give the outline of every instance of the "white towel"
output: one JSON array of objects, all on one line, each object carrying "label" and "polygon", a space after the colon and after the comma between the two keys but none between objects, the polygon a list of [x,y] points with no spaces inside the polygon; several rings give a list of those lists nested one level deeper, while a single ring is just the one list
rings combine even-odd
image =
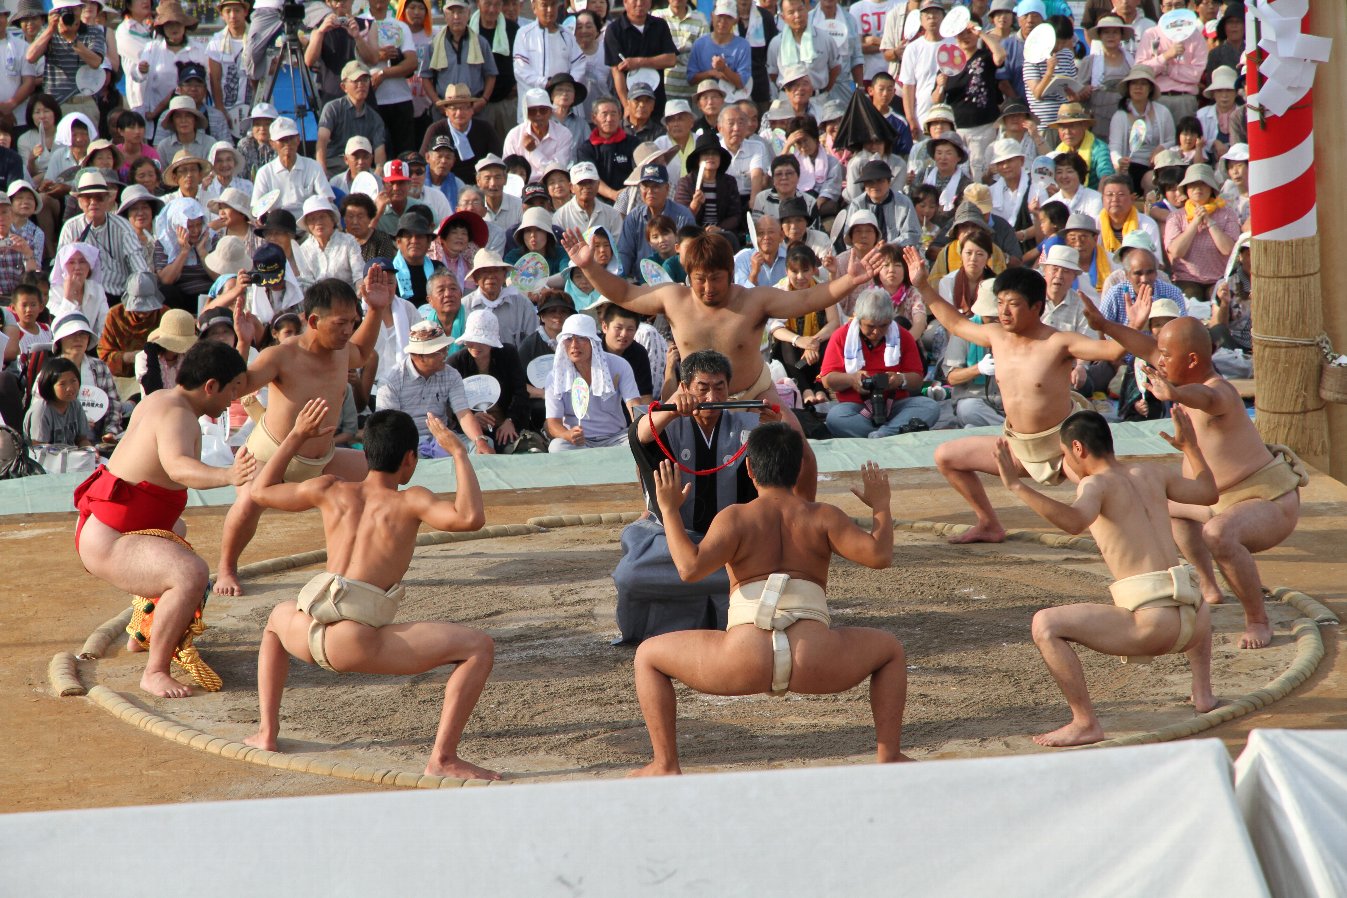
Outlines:
[{"label": "white towel", "polygon": [[[602,343],[596,339],[590,339],[591,351],[590,380],[589,384],[591,397],[602,397],[615,390]],[[558,339],[551,376],[551,389],[563,397],[570,391],[578,373],[566,350],[566,341],[574,338],[568,337],[564,339]]]},{"label": "white towel", "polygon": [[[864,368],[864,356],[859,324],[854,320],[847,325],[847,334],[843,348],[845,372],[856,373]],[[884,365],[886,369],[896,368],[901,360],[901,330],[899,324],[895,321],[890,324],[885,336]]]}]

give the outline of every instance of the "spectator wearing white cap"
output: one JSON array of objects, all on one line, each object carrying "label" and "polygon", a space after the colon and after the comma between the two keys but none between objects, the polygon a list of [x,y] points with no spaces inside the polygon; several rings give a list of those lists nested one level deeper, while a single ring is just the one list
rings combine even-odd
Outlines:
[{"label": "spectator wearing white cap", "polygon": [[336,278],[347,283],[355,283],[364,278],[366,266],[361,253],[361,248],[354,237],[338,229],[339,219],[337,209],[327,196],[314,196],[304,202],[301,224],[310,236],[295,251],[296,276],[303,288],[323,278]]},{"label": "spectator wearing white cap", "polygon": [[[1041,316],[1041,321],[1060,331],[1075,332],[1093,339],[1099,335],[1087,324],[1080,295],[1072,286],[1081,273],[1078,251],[1068,246],[1059,245],[1051,247],[1039,267],[1047,285],[1046,298]],[[1075,359],[1070,376],[1072,388],[1086,396],[1107,390],[1108,381],[1102,377],[1091,378],[1091,364]]]},{"label": "spectator wearing white cap", "polygon": [[395,409],[408,413],[417,425],[420,441],[419,454],[423,457],[443,457],[446,453],[437,445],[428,428],[426,417],[430,412],[445,420],[457,419],[461,430],[459,437],[472,453],[492,454],[491,440],[483,434],[472,409],[468,406],[461,375],[446,364],[451,340],[439,325],[423,320],[410,328],[405,353],[377,388],[377,405],[379,409]]},{"label": "spectator wearing white cap", "polygon": [[623,219],[610,205],[598,202],[599,176],[597,168],[592,162],[580,162],[570,167],[570,178],[573,198],[557,209],[553,216],[553,225],[563,230],[578,229],[583,232],[595,227],[605,227],[616,240],[621,234]]},{"label": "spectator wearing white cap", "polygon": [[1235,211],[1240,220],[1242,228],[1247,232],[1250,218],[1250,203],[1248,179],[1249,159],[1249,148],[1247,143],[1237,143],[1230,146],[1220,160],[1217,170],[1218,174],[1223,170],[1225,177],[1220,194],[1221,199]]},{"label": "spectator wearing white cap", "polygon": [[538,316],[533,303],[513,286],[505,283],[512,268],[490,249],[478,249],[467,277],[477,284],[477,288],[463,297],[463,307],[469,314],[479,309],[487,309],[498,319],[500,340],[516,347],[538,327]]},{"label": "spectator wearing white cap", "polygon": [[262,167],[276,158],[276,151],[270,140],[270,125],[280,115],[272,104],[263,102],[253,106],[248,121],[249,133],[238,141],[238,149],[244,160],[242,174],[255,182],[257,174]]},{"label": "spectator wearing white cap", "polygon": [[498,450],[513,444],[530,423],[530,410],[525,371],[516,347],[501,342],[497,318],[487,310],[479,309],[468,315],[461,336],[455,341],[462,347],[448,356],[447,365],[465,378],[482,375],[493,378],[499,385],[500,393],[497,401],[487,408],[473,410],[479,425],[493,440]]},{"label": "spectator wearing white cap", "polygon": [[496,60],[491,47],[481,35],[469,28],[469,4],[464,0],[448,0],[444,5],[446,26],[431,40],[430,59],[423,62],[423,70],[430,76],[422,80],[431,101],[436,104],[452,85],[464,85],[475,99],[473,107],[474,112],[480,112],[493,92],[498,74]]},{"label": "spectator wearing white cap", "polygon": [[503,149],[504,155],[520,155],[527,159],[534,172],[541,172],[548,162],[556,162],[567,165],[574,161],[575,152],[573,138],[570,131],[553,119],[552,102],[546,90],[537,88],[530,88],[525,91],[524,102],[526,109],[526,119],[510,130],[505,139]]},{"label": "spectator wearing white cap", "polygon": [[311,196],[321,195],[330,198],[334,196],[324,168],[312,159],[299,155],[300,133],[294,119],[280,117],[271,122],[269,135],[277,154],[277,158],[263,166],[258,172],[255,182],[256,195],[260,197],[274,190],[280,190],[278,206],[287,210],[297,219],[302,215],[304,200]]},{"label": "spectator wearing white cap", "polygon": [[476,162],[476,185],[482,192],[484,203],[484,219],[497,225],[507,232],[519,223],[522,213],[522,204],[520,198],[503,193],[507,175],[504,161],[494,154],[489,154]]},{"label": "spectator wearing white cap", "polygon": [[[687,100],[691,97],[694,86],[688,81],[688,71],[691,51],[697,41],[707,34],[710,29],[706,16],[691,6],[688,0],[670,0],[667,7],[653,11],[651,15],[667,23],[677,51],[677,62],[665,72],[665,85],[667,98]],[[717,7],[730,0],[719,0]]]},{"label": "spectator wearing white cap", "polygon": [[585,448],[626,445],[628,441],[628,412],[633,419],[639,414],[639,398],[634,373],[628,363],[619,356],[604,351],[593,317],[577,313],[567,319],[560,332],[551,375],[545,393],[546,432],[550,438],[549,453]]},{"label": "spectator wearing white cap", "polygon": [[335,194],[339,193],[343,195],[351,193],[353,180],[362,172],[370,172],[378,183],[382,166],[374,167],[374,148],[368,138],[357,135],[349,138],[345,143],[343,155],[344,168],[340,173],[329,178],[329,183]]},{"label": "spectator wearing white cap", "polygon": [[535,20],[520,27],[513,44],[514,71],[519,91],[519,112],[521,117],[526,115],[525,98],[529,88],[545,89],[549,78],[565,71],[578,81],[584,77],[583,56],[573,34],[558,26],[558,16],[563,4],[558,0],[533,0],[531,5]]},{"label": "spectator wearing white cap", "polygon": [[368,102],[371,88],[371,73],[369,67],[359,60],[351,60],[342,68],[340,85],[344,95],[328,102],[323,108],[319,117],[314,158],[326,167],[327,174],[334,175],[340,171],[343,161],[341,151],[352,136],[365,137],[374,149],[374,164],[381,167],[386,160],[387,130],[380,115],[370,107]]},{"label": "spectator wearing white cap", "polygon": [[736,96],[749,94],[752,90],[752,49],[748,41],[736,33],[738,14],[736,0],[716,0],[713,10],[710,33],[698,38],[692,47],[687,60],[687,82],[694,89],[703,81],[724,82],[734,90]]}]

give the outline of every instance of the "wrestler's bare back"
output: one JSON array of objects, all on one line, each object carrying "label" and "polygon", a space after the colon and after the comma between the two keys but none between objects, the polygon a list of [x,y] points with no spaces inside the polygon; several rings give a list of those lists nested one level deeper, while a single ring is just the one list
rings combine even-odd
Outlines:
[{"label": "wrestler's bare back", "polygon": [[716,516],[702,545],[704,551],[717,548],[732,553],[726,565],[732,589],[781,573],[813,582],[826,589],[829,566],[833,552],[848,557],[842,531],[854,530],[856,535],[868,540],[870,535],[863,532],[837,507],[825,503],[809,502],[792,495],[761,496],[748,504],[731,506]]},{"label": "wrestler's bare back", "polygon": [[110,473],[127,482],[134,484],[144,481],[169,489],[183,489],[185,485],[173,479],[166,471],[163,460],[174,449],[178,454],[200,459],[201,433],[197,414],[185,397],[176,390],[156,390],[139,403],[122,438],[107,464]]},{"label": "wrestler's bare back", "polygon": [[[1214,477],[1218,491],[1223,491],[1239,483],[1269,463],[1272,457],[1246,410],[1238,390],[1223,377],[1214,375],[1203,382],[1214,394],[1215,404],[1206,410],[1186,406],[1196,437]],[[1186,474],[1192,474],[1185,458],[1184,469]]]},{"label": "wrestler's bare back", "polygon": [[435,501],[433,494],[421,487],[393,490],[369,481],[347,482],[331,476],[315,479],[316,506],[322,513],[328,553],[327,570],[352,579],[361,580],[386,589],[398,583],[405,575],[413,555],[422,511]]},{"label": "wrestler's bare back", "polygon": [[[317,335],[310,331],[262,351],[250,368],[250,386],[261,388],[252,376],[270,377],[264,421],[267,429],[278,441],[292,429],[300,410],[312,399],[324,399],[329,409],[324,424],[336,425],[339,421],[348,381],[348,371],[358,360],[350,344],[334,350],[324,348],[319,344]],[[309,439],[301,447],[298,454],[307,457],[322,457],[332,445],[331,435]]]},{"label": "wrestler's bare back", "polygon": [[1178,563],[1178,551],[1169,525],[1168,484],[1174,473],[1172,466],[1116,463],[1110,470],[1088,476],[1078,483],[1077,497],[1096,494],[1099,501],[1099,513],[1089,528],[1113,577],[1119,579],[1170,568]]}]

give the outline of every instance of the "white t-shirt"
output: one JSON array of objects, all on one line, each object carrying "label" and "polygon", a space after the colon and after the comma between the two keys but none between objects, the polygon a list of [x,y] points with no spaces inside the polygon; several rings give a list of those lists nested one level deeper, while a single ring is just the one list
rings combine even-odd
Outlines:
[{"label": "white t-shirt", "polygon": [[219,64],[221,68],[221,84],[225,109],[246,103],[246,81],[240,63],[243,46],[243,38],[232,38],[225,29],[211,37],[207,47],[208,59]]},{"label": "white t-shirt", "polygon": [[[862,38],[872,36],[876,38],[882,37],[886,17],[894,4],[894,0],[886,2],[875,2],[875,0],[858,0],[850,6],[849,11],[857,25],[857,32]],[[882,53],[864,55],[864,77],[868,82],[878,73],[887,69],[888,64]]]},{"label": "white t-shirt", "polygon": [[[408,54],[416,54],[415,42],[409,26],[393,17],[390,10],[382,21],[373,23],[377,30],[379,48],[393,46]],[[388,105],[411,101],[413,97],[407,77],[387,78],[380,83],[375,92],[376,105]],[[384,62],[374,68],[384,70],[391,67],[392,63]]]},{"label": "white t-shirt", "polygon": [[[27,45],[20,34],[0,35],[0,97],[13,97],[17,92],[24,76],[40,76],[45,68],[45,58],[37,63],[29,63],[26,59]],[[13,110],[14,119],[21,125],[25,122],[29,99],[25,101]]]},{"label": "white t-shirt", "polygon": [[923,35],[919,35],[904,48],[898,81],[901,95],[901,87],[912,84],[915,88],[916,112],[919,121],[910,123],[915,129],[933,104],[932,98],[938,73],[936,57],[941,46],[954,42],[950,40],[929,41]]}]

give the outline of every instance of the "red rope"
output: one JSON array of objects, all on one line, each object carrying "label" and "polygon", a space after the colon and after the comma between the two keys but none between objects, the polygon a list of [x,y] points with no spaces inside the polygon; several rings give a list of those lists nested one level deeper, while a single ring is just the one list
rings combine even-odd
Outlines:
[{"label": "red rope", "polygon": [[[738,451],[726,462],[716,467],[704,470],[694,470],[682,464],[670,451],[662,441],[658,430],[651,424],[651,431],[657,445],[665,456],[677,466],[683,472],[693,476],[704,476],[716,473],[735,464],[745,453],[747,449],[747,441],[743,443]],[[648,409],[648,414],[652,414],[659,406],[659,402],[652,402]]]}]

